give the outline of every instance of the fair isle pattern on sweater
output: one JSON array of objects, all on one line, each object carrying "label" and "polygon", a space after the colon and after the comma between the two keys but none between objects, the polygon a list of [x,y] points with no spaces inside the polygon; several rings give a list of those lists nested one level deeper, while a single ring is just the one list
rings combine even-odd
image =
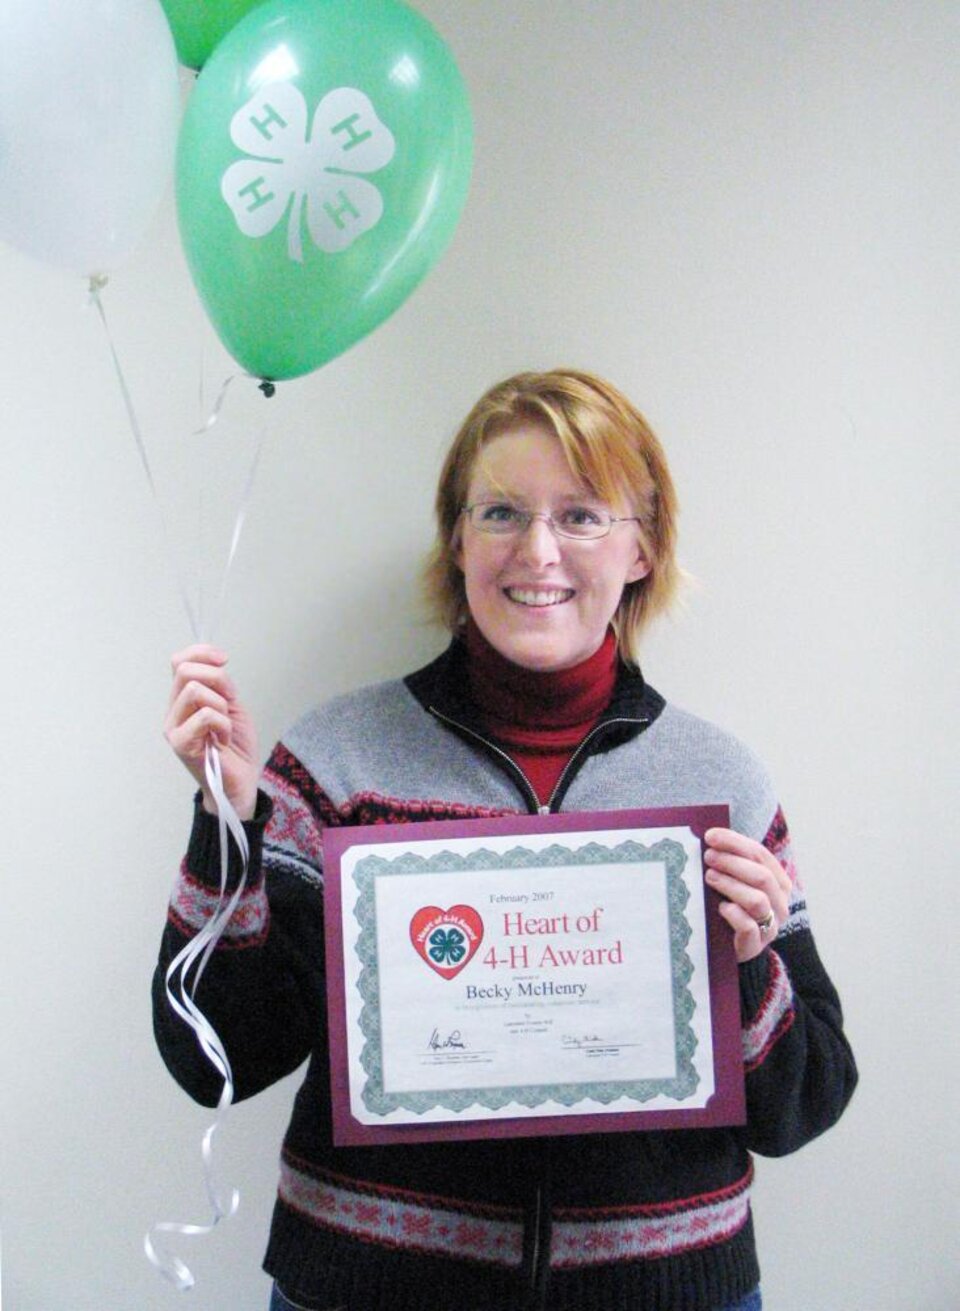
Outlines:
[{"label": "fair isle pattern on sweater", "polygon": [[[379,1245],[408,1247],[436,1255],[519,1268],[523,1250],[522,1214],[518,1208],[470,1206],[401,1189],[366,1186],[361,1190],[353,1182],[322,1171],[311,1171],[285,1151],[281,1164],[280,1195],[286,1204],[314,1224]],[[550,1263],[555,1268],[583,1267],[615,1261],[659,1258],[678,1255],[731,1238],[748,1220],[752,1166],[737,1183],[715,1192],[667,1203],[585,1210],[556,1208],[552,1229]]]},{"label": "fair isle pattern on sweater", "polygon": [[284,1152],[281,1164],[279,1195],[291,1208],[316,1225],[371,1242],[510,1267],[520,1266],[523,1244],[522,1213],[520,1208],[468,1205],[401,1189],[367,1186],[361,1189],[350,1179],[343,1179],[324,1171],[307,1171],[305,1162],[296,1165],[290,1152]]},{"label": "fair isle pattern on sweater", "polygon": [[787,1032],[794,1022],[793,993],[789,978],[779,955],[772,948],[768,950],[769,978],[767,990],[755,1018],[742,1030],[742,1042],[745,1071],[749,1072],[760,1065],[776,1042]]},{"label": "fair isle pattern on sweater", "polygon": [[[322,834],[325,827],[347,824],[386,824],[459,819],[493,818],[517,812],[514,808],[473,807],[442,801],[410,801],[366,791],[350,797],[337,808],[310,777],[301,762],[283,744],[277,744],[265,768],[261,785],[274,804],[264,851],[264,868],[283,869],[306,881],[322,886]],[[174,885],[169,906],[170,918],[186,936],[197,932],[206,926],[220,907],[219,895],[191,871],[184,860]],[[245,889],[221,939],[225,946],[253,946],[264,941],[270,920],[267,894],[262,881]]]},{"label": "fair isle pattern on sweater", "polygon": [[[273,801],[274,811],[266,837],[263,861],[268,868],[287,868],[298,877],[322,885],[322,831],[329,825],[406,823],[427,820],[490,818],[517,813],[517,808],[465,806],[439,801],[413,801],[365,791],[348,797],[337,807],[321,790],[295,755],[284,744],[277,744],[264,771],[263,787]],[[810,929],[807,904],[797,872],[785,817],[779,805],[762,840],[790,875],[792,887],[788,918],[780,927],[780,936]],[[204,921],[181,916],[186,924],[198,928]]]},{"label": "fair isle pattern on sweater", "polygon": [[274,748],[263,774],[262,787],[273,801],[274,811],[265,839],[264,862],[267,867],[288,868],[299,876],[322,884],[322,832],[326,826],[386,824],[501,817],[518,811],[516,807],[496,807],[471,806],[440,800],[401,799],[365,789],[348,795],[337,806],[316,783],[293,752],[281,743]]},{"label": "fair isle pattern on sweater", "polygon": [[789,875],[791,882],[791,893],[787,920],[780,926],[779,935],[786,935],[803,930],[809,930],[810,922],[802,883],[795,864],[786,821],[782,809],[779,805],[764,838],[763,843],[779,861]]},{"label": "fair isle pattern on sweater", "polygon": [[[269,842],[264,850],[266,866],[285,867],[306,880],[322,884],[321,853],[323,822],[329,823],[330,803],[321,797],[318,805],[310,804],[296,788],[291,776],[303,769],[289,751],[277,747],[266,770],[263,783],[274,803]],[[182,863],[171,895],[170,916],[184,934],[196,933],[206,926],[219,907],[219,894],[212,891]],[[269,924],[269,905],[262,883],[245,890],[223,935],[224,946],[253,946],[264,940]],[[795,867],[789,853],[789,837],[783,813],[779,808],[763,843],[779,858],[794,881],[788,920],[781,926],[780,935],[795,932],[810,925],[805,900],[799,893]],[[409,802],[368,794],[351,800],[351,808],[376,817],[362,822],[401,823],[427,818],[450,817],[450,805],[418,805],[412,815]],[[503,815],[505,811],[460,807],[458,818],[486,818]]]},{"label": "fair isle pattern on sweater", "polygon": [[679,1255],[729,1239],[742,1228],[748,1219],[753,1171],[752,1164],[742,1178],[728,1188],[674,1202],[580,1212],[563,1208],[556,1210],[552,1233],[550,1265],[557,1268],[600,1264],[611,1261],[660,1258]]},{"label": "fair isle pattern on sweater", "polygon": [[[185,936],[191,936],[207,926],[213,917],[221,908],[221,897],[191,873],[184,860],[173,888],[169,909],[169,918]],[[251,947],[260,945],[265,939],[269,925],[269,905],[261,884],[244,890],[224,931],[221,940],[225,947]]]},{"label": "fair isle pattern on sweater", "polygon": [[293,754],[278,746],[274,750],[264,772],[262,785],[273,801],[269,840],[264,850],[264,864],[267,869],[278,866],[290,868],[293,873],[309,882],[322,883],[322,834],[324,826],[339,825],[340,819],[335,810]]}]

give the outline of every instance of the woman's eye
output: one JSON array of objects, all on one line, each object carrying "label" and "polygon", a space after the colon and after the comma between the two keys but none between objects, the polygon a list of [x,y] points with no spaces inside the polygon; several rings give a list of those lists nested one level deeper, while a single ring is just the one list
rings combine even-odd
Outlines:
[{"label": "woman's eye", "polygon": [[483,522],[502,523],[511,523],[517,521],[521,513],[517,508],[507,503],[491,503],[482,506],[481,517]]},{"label": "woman's eye", "polygon": [[600,525],[603,521],[602,515],[597,511],[581,506],[567,508],[556,520],[563,526],[579,527]]}]

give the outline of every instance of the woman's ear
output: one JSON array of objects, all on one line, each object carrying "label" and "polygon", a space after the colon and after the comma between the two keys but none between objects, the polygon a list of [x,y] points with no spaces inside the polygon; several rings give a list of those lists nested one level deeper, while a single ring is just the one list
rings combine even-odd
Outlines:
[{"label": "woman's ear", "polygon": [[636,582],[649,575],[652,570],[652,565],[647,559],[643,553],[643,548],[638,545],[637,559],[627,572],[626,581],[628,583]]}]

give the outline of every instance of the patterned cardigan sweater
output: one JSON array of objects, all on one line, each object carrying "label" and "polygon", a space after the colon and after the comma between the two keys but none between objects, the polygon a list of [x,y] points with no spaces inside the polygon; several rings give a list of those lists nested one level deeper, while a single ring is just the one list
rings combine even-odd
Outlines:
[{"label": "patterned cardigan sweater", "polygon": [[[747,1293],[759,1280],[750,1209],[751,1152],[777,1156],[795,1150],[837,1121],[856,1084],[856,1069],[843,1032],[839,999],[818,957],[794,866],[786,823],[762,765],[729,734],[666,703],[637,673],[621,668],[611,705],[571,759],[550,800],[550,810],[572,812],[726,802],[734,828],[767,844],[795,879],[790,915],[772,946],[739,969],[748,1121],[740,1127],[352,1148],[332,1147],[324,988],[321,837],[324,826],[502,816],[540,808],[529,782],[496,744],[487,741],[466,696],[465,649],[456,640],[442,656],[414,675],[338,698],[308,715],[276,746],[266,768],[257,814],[247,826],[252,851],[247,889],[197,989],[197,1002],[227,1046],[239,1099],[250,1096],[309,1061],[283,1145],[278,1195],[265,1266],[292,1299],[307,1307],[375,1311],[421,1311],[425,1307],[504,1311],[547,1306],[553,1311],[711,1311]],[[173,1076],[198,1102],[214,1106],[222,1089],[191,1032],[168,1006],[163,982],[166,965],[209,916],[220,886],[216,823],[198,804],[187,853],[174,889],[154,984],[154,1026],[160,1050]]]}]

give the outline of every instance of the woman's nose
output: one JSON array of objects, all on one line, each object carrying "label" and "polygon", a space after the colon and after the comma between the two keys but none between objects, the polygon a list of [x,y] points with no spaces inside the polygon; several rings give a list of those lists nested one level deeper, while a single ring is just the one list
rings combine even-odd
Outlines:
[{"label": "woman's nose", "polygon": [[547,516],[539,514],[532,517],[525,530],[520,533],[518,541],[518,553],[527,561],[541,568],[558,560],[560,552],[557,536]]}]

